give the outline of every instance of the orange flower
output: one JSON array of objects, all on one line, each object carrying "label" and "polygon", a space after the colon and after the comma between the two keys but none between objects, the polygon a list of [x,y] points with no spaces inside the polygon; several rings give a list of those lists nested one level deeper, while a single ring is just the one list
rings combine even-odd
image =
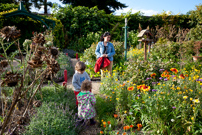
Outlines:
[{"label": "orange flower", "polygon": [[119,133],[120,132],[115,133],[118,135]]},{"label": "orange flower", "polygon": [[110,121],[106,122],[108,123],[108,125],[112,123]]},{"label": "orange flower", "polygon": [[178,73],[178,70],[175,68],[171,68],[170,70],[176,74]]},{"label": "orange flower", "polygon": [[106,128],[106,125],[103,125],[104,128]]},{"label": "orange flower", "polygon": [[123,129],[125,130],[129,130],[130,128],[130,126],[124,126]]},{"label": "orange flower", "polygon": [[137,127],[140,128],[142,127],[142,124],[137,124]]},{"label": "orange flower", "polygon": [[106,125],[106,122],[103,122],[103,125]]},{"label": "orange flower", "polygon": [[128,87],[128,91],[133,91],[134,89],[133,85],[132,87]]},{"label": "orange flower", "polygon": [[117,118],[119,116],[116,114],[114,114],[114,118]]},{"label": "orange flower", "polygon": [[125,86],[125,82],[124,84],[121,86]]},{"label": "orange flower", "polygon": [[100,131],[100,134],[104,134],[104,132],[102,131]]},{"label": "orange flower", "polygon": [[180,77],[178,78],[184,79],[186,77],[182,74],[178,76]]},{"label": "orange flower", "polygon": [[156,76],[156,73],[153,73],[149,76],[154,77]]},{"label": "orange flower", "polygon": [[185,74],[186,77],[188,77],[188,74]]},{"label": "orange flower", "polygon": [[131,128],[133,128],[133,125],[130,125]]},{"label": "orange flower", "polygon": [[124,132],[123,135],[126,135],[126,132]]},{"label": "orange flower", "polygon": [[142,87],[142,85],[138,85],[137,88],[137,89],[141,89]]},{"label": "orange flower", "polygon": [[140,88],[144,91],[149,91],[150,90],[150,86],[142,85],[142,88]]}]

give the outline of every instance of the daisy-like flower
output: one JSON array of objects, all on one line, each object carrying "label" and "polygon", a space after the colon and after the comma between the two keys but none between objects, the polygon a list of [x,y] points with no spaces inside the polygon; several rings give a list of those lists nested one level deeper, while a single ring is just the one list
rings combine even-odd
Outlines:
[{"label": "daisy-like flower", "polygon": [[154,78],[156,75],[156,73],[152,73],[150,76]]},{"label": "daisy-like flower", "polygon": [[149,91],[150,90],[150,86],[143,85],[141,89],[141,90],[145,91]]},{"label": "daisy-like flower", "polygon": [[185,79],[185,77],[182,73],[180,76],[179,74],[179,78],[184,79]]},{"label": "daisy-like flower", "polygon": [[138,129],[137,129],[139,132],[142,127],[142,124],[137,124]]},{"label": "daisy-like flower", "polygon": [[124,126],[123,129],[125,130],[129,130],[130,128],[130,126]]},{"label": "daisy-like flower", "polygon": [[128,91],[133,91],[134,89],[133,85],[132,87],[128,87]]},{"label": "daisy-like flower", "polygon": [[193,102],[198,103],[200,103],[200,100],[198,99],[194,99]]},{"label": "daisy-like flower", "polygon": [[187,96],[183,96],[183,99],[187,99],[189,97]]},{"label": "daisy-like flower", "polygon": [[170,71],[174,72],[176,75],[178,72],[179,71],[175,68],[171,68]]}]

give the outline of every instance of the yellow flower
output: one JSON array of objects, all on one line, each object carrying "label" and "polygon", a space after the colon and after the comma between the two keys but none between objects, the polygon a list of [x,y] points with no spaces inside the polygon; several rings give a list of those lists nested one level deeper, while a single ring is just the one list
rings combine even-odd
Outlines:
[{"label": "yellow flower", "polygon": [[161,83],[156,84],[159,85],[161,85]]},{"label": "yellow flower", "polygon": [[190,98],[191,102],[193,99],[194,98]]},{"label": "yellow flower", "polygon": [[116,100],[119,100],[119,98],[116,98]]},{"label": "yellow flower", "polygon": [[192,122],[194,119],[194,117],[191,117]]},{"label": "yellow flower", "polygon": [[194,101],[193,99],[193,102],[198,103],[200,103],[200,100],[199,99],[195,99]]},{"label": "yellow flower", "polygon": [[142,103],[144,104],[146,102],[143,101]]},{"label": "yellow flower", "polygon": [[118,79],[115,79],[115,81],[118,81]]},{"label": "yellow flower", "polygon": [[177,90],[180,90],[180,87],[177,87]]},{"label": "yellow flower", "polygon": [[127,112],[128,111],[124,111],[125,115]]},{"label": "yellow flower", "polygon": [[183,99],[187,99],[189,97],[187,96],[183,96]]}]

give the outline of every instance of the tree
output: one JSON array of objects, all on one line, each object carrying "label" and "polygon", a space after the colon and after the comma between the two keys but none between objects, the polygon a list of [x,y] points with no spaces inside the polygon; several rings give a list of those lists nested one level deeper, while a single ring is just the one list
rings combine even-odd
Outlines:
[{"label": "tree", "polygon": [[74,7],[79,6],[83,6],[91,8],[92,7],[97,6],[99,10],[105,10],[105,11],[107,14],[115,12],[117,10],[127,7],[125,4],[121,3],[116,0],[84,0],[86,1],[78,0],[59,0],[64,4],[70,4]]}]

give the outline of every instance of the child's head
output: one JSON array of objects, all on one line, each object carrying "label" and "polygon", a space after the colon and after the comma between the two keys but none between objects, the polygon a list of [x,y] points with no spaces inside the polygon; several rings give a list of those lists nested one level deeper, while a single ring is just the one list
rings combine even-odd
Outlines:
[{"label": "child's head", "polygon": [[75,66],[75,70],[81,72],[85,71],[86,66],[84,62],[78,61],[80,62],[77,62]]},{"label": "child's head", "polygon": [[83,91],[88,91],[92,89],[92,85],[91,81],[87,80],[85,80],[82,82],[81,89]]}]

